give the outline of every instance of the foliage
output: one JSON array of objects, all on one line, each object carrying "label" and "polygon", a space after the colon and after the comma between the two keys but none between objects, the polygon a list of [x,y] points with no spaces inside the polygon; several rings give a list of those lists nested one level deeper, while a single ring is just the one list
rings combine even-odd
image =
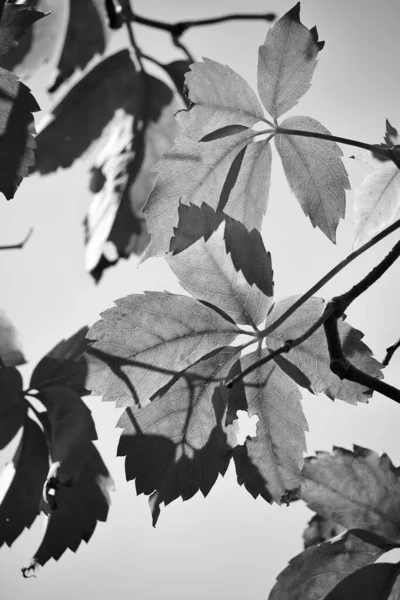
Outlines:
[{"label": "foliage", "polygon": [[[11,545],[42,510],[48,517],[43,541],[23,575],[89,540],[98,522],[107,518],[112,480],[95,446],[96,432],[92,416],[82,398],[90,391],[125,409],[117,424],[122,430],[117,454],[125,457],[126,480],[135,480],[137,494],[147,494],[155,526],[163,506],[201,491],[205,497],[233,459],[238,481],[253,496],[280,504],[302,499],[316,514],[304,533],[305,549],[283,570],[269,596],[271,600],[360,597],[381,600],[397,594],[399,566],[375,560],[399,545],[399,471],[386,455],[355,446],[353,452],[339,448],[304,459],[307,424],[301,405],[302,388],[353,404],[367,401],[375,390],[400,403],[400,392],[383,380],[383,366],[363,341],[363,334],[344,320],[347,307],[382,275],[400,255],[400,244],[349,291],[326,303],[314,294],[346,265],[399,226],[399,134],[387,120],[384,143],[371,145],[331,135],[325,126],[309,116],[280,117],[296,106],[309,88],[322,46],[316,27],[309,29],[301,23],[299,2],[272,26],[259,50],[258,89],[260,100],[244,79],[227,66],[208,59],[195,63],[179,37],[191,24],[164,25],[186,58],[165,65],[144,54],[137,45],[130,23],[141,21],[126,1],[106,2],[107,16],[100,0],[41,1],[0,3],[1,107],[2,121],[0,189],[9,200],[24,177],[34,169],[43,175],[72,165],[99,138],[103,144],[92,164],[90,188],[94,195],[85,223],[87,269],[97,281],[116,260],[108,257],[105,246],[112,241],[120,258],[146,251],[143,259],[162,255],[188,295],[148,292],[118,299],[89,330],[84,328],[52,349],[36,366],[26,391],[16,366],[25,362],[15,331],[5,316],[0,318],[0,449],[21,435],[13,460],[2,473],[3,498],[0,507],[0,544]],[[349,183],[338,142],[365,148],[376,166],[355,194],[356,250],[305,293],[287,298],[275,299],[271,254],[265,249],[260,230],[268,208],[273,139],[290,188],[310,222],[335,243],[337,226],[344,215]],[[52,52],[57,54],[57,74],[49,89],[59,95],[35,138],[31,113],[39,109],[28,88],[7,68],[30,76]],[[132,49],[91,60],[105,51],[110,28],[126,25]],[[256,433],[239,446],[235,426],[239,410],[258,418]],[[154,63],[168,75],[173,88],[146,71],[146,60]],[[85,22],[92,24],[87,38]]]}]

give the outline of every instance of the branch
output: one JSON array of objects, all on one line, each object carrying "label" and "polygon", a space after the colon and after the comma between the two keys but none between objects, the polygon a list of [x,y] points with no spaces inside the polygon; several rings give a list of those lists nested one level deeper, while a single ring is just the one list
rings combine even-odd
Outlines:
[{"label": "branch", "polygon": [[388,365],[392,357],[396,351],[400,346],[400,337],[393,345],[389,346],[386,350],[386,354],[382,362],[383,367],[389,366]]},{"label": "branch", "polygon": [[3,250],[22,249],[25,245],[31,236],[33,232],[33,227],[32,229],[31,227],[26,236],[20,243],[11,245],[6,245],[0,246],[0,251]]}]

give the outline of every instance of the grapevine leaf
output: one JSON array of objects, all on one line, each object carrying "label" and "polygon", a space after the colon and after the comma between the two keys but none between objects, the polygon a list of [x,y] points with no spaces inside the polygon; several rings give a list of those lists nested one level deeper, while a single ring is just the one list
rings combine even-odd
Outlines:
[{"label": "grapevine leaf", "polygon": [[5,311],[0,310],[0,358],[5,366],[18,366],[26,363],[16,329],[4,312]]},{"label": "grapevine leaf", "polygon": [[18,370],[13,367],[2,367],[0,370],[0,450],[6,447],[8,443],[12,440],[24,423],[26,412],[26,404],[23,398],[23,383],[21,375]]},{"label": "grapevine leaf", "polygon": [[18,46],[18,40],[23,36],[27,29],[33,25],[37,21],[48,15],[41,12],[37,11],[32,7],[25,5],[16,5],[6,4],[4,7],[3,13],[0,24],[0,58],[9,52],[9,51]]},{"label": "grapevine leaf", "polygon": [[32,113],[38,111],[39,107],[28,87],[21,83],[16,75],[0,67],[0,112],[1,116],[0,123],[0,190],[9,200],[13,197],[23,178],[29,175],[34,166],[34,151],[36,144],[33,136],[34,130]]},{"label": "grapevine leaf", "polygon": [[398,565],[391,563],[379,563],[368,565],[354,572],[343,580],[326,596],[324,600],[346,600],[350,598],[361,598],[364,600],[388,600],[388,593],[392,588],[399,570]]},{"label": "grapevine leaf", "polygon": [[227,224],[223,223],[211,236],[207,241],[202,238],[178,255],[168,257],[167,261],[171,269],[177,276],[182,287],[194,297],[219,306],[237,323],[250,325],[254,328],[264,320],[272,303],[272,298],[268,298],[258,287],[249,285],[242,271],[237,271],[231,257],[227,252],[225,248],[224,238]]},{"label": "grapevine leaf", "polygon": [[85,388],[86,368],[83,362],[79,360],[86,349],[87,345],[86,338],[88,327],[84,326],[72,336],[66,340],[63,340],[59,343],[39,361],[32,374],[30,384],[31,389],[45,390],[48,387],[60,386],[76,392],[80,396],[88,393]]},{"label": "grapevine leaf", "polygon": [[106,521],[110,503],[110,492],[113,488],[113,481],[99,453],[94,445],[90,442],[80,446],[78,451],[73,457],[73,464],[55,463],[51,469],[46,483],[46,487],[53,486],[52,507],[46,504],[44,508],[48,515],[46,530],[42,541],[29,566],[22,570],[25,577],[32,575],[40,564],[42,566],[51,558],[58,560],[67,548],[76,552],[82,540],[89,541],[96,527],[98,521]]},{"label": "grapevine leaf", "polygon": [[59,167],[64,168],[69,167],[101,134],[104,128],[111,119],[118,108],[137,107],[141,102],[141,88],[139,76],[130,57],[128,50],[123,50],[101,61],[79,80],[79,82],[66,92],[61,100],[56,104],[40,126],[40,131],[36,139],[38,148],[36,156],[37,170],[42,174],[47,174],[53,172]]},{"label": "grapevine leaf", "polygon": [[144,294],[132,295],[116,301],[116,306],[102,313],[102,320],[98,322],[89,330],[88,337],[92,342],[85,355],[88,371],[87,385],[93,394],[102,394],[104,400],[114,401],[120,406],[146,405],[151,396],[172,379],[174,375],[187,368],[212,351],[233,341],[239,332],[237,326],[223,318],[214,310],[189,297],[155,292],[145,292]]},{"label": "grapevine leaf", "polygon": [[367,531],[355,529],[344,533],[339,539],[308,548],[293,558],[288,565],[280,574],[269,596],[269,600],[313,600],[325,598],[333,588],[350,574],[359,569],[372,563],[391,547],[386,541]]},{"label": "grapevine leaf", "polygon": [[137,94],[141,93],[141,103],[131,107],[128,111],[118,110],[105,132],[106,143],[98,155],[92,170],[91,188],[95,193],[85,221],[86,241],[86,267],[98,282],[105,267],[116,263],[105,260],[104,246],[107,241],[113,243],[120,257],[126,258],[132,253],[141,254],[147,245],[149,240],[145,223],[141,210],[157,176],[151,168],[171,146],[177,133],[178,126],[173,114],[178,106],[169,87],[157,79],[150,76],[142,76],[140,81],[141,91],[137,90]]},{"label": "grapevine leaf", "polygon": [[25,4],[47,15],[45,19],[41,19],[32,26],[22,38],[18,45],[11,51],[7,55],[2,57],[0,64],[6,69],[15,71],[21,78],[29,78],[36,72],[38,68],[51,61],[53,57],[58,55],[63,44],[68,23],[70,10],[70,2],[57,0],[28,0]]},{"label": "grapevine leaf", "polygon": [[39,513],[39,505],[42,494],[42,490],[48,469],[48,460],[47,447],[44,435],[39,426],[32,419],[26,417],[23,435],[12,462],[8,464],[1,474],[0,479],[0,487],[2,500],[0,506],[0,546],[5,543],[10,547],[25,528],[29,528]]},{"label": "grapevine leaf", "polygon": [[312,546],[325,542],[342,533],[346,529],[337,523],[326,519],[318,515],[314,515],[308,523],[307,527],[303,533],[304,548],[306,549]]},{"label": "grapevine leaf", "polygon": [[258,90],[264,106],[268,112],[275,120],[296,105],[301,97],[306,93],[310,86],[311,79],[318,61],[317,59],[319,51],[323,48],[324,42],[318,41],[318,33],[316,27],[310,30],[300,22],[300,1],[295,6],[276,22],[268,32],[264,43],[259,49],[258,76]]},{"label": "grapevine leaf", "polygon": [[355,193],[354,206],[355,234],[355,247],[361,246],[392,223],[398,218],[398,214],[400,207],[400,171],[393,162],[386,162],[371,173],[367,175]]},{"label": "grapevine leaf", "polygon": [[395,468],[386,453],[380,456],[375,452],[355,445],[353,452],[342,448],[334,448],[333,453],[318,452],[316,457],[307,458],[303,470],[305,481],[302,491],[302,497],[310,508],[326,519],[331,520],[347,528],[363,528],[400,543],[400,484],[399,469]]},{"label": "grapevine leaf", "polygon": [[[298,495],[301,481],[301,470],[303,463],[303,453],[306,449],[304,430],[308,429],[301,405],[301,396],[297,386],[277,365],[271,361],[255,369],[244,378],[243,383],[249,417],[257,415],[259,419],[257,423],[256,437],[246,439],[246,445],[249,464],[257,469],[260,476],[261,487],[255,491],[269,501],[288,502]],[[261,349],[243,357],[240,361],[242,370],[268,354],[266,350]],[[234,401],[235,391],[230,401]]]},{"label": "grapevine leaf", "polygon": [[165,389],[160,391],[149,405],[136,412],[129,408],[125,410],[116,426],[123,428],[117,454],[126,456],[125,468],[127,480],[136,479],[136,489],[138,494],[152,494],[149,501],[151,506],[154,526],[158,518],[161,503],[168,504],[180,496],[186,501],[200,490],[206,497],[216,481],[219,473],[225,474],[230,458],[230,447],[228,443],[226,429],[223,424],[226,407],[220,399],[215,397],[215,391],[220,381],[226,377],[230,367],[238,352],[237,348],[230,347],[222,349],[201,360],[181,374],[178,379]]},{"label": "grapevine leaf", "polygon": [[[336,230],[340,219],[345,217],[345,190],[350,188],[347,172],[340,158],[343,154],[336,142],[308,137],[286,134],[282,131],[275,136],[275,144],[283,165],[286,177],[290,186],[306,216],[310,218],[313,227],[317,227],[334,243],[336,239]],[[317,121],[309,117],[298,116],[285,119],[281,125],[282,129],[308,131],[330,135],[328,130]]]},{"label": "grapevine leaf", "polygon": [[[330,359],[324,330],[321,326],[317,331],[310,336],[306,341],[291,350],[287,355],[287,360],[300,370],[308,378],[315,393],[323,392],[331,398],[343,400],[352,404],[359,402],[366,402],[373,392],[354,382],[339,379],[330,369]],[[268,348],[275,349],[283,344],[286,340],[295,338],[301,335],[322,315],[324,308],[324,300],[314,297],[306,302],[291,316],[267,337],[266,341]],[[350,326],[342,318],[338,323],[338,328],[344,354],[354,366],[374,377],[382,378],[381,364],[372,357],[371,350],[362,342],[363,334],[358,330]],[[299,297],[293,296],[277,302],[267,318],[265,326],[268,327],[286,311]]]},{"label": "grapevine leaf", "polygon": [[104,53],[107,43],[108,33],[102,0],[70,0],[70,15],[62,52],[58,62],[56,76],[48,91],[52,93],[56,91],[77,69],[83,69],[95,55]]}]

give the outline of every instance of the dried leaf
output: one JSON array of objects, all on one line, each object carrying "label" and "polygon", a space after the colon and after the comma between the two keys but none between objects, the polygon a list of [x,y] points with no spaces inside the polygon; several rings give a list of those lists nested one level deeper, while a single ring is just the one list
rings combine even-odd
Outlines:
[{"label": "dried leaf", "polygon": [[34,9],[35,8],[25,5],[19,5],[5,4],[0,24],[0,57],[2,57],[10,51],[18,46],[18,40],[23,36],[27,29],[31,27],[34,23],[47,15]]}]

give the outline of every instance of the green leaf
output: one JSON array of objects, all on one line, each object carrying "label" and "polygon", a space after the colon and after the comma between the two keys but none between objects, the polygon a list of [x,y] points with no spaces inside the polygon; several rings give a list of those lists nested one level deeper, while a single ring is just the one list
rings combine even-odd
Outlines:
[{"label": "green leaf", "polygon": [[104,400],[116,402],[118,406],[146,405],[151,397],[178,373],[194,364],[205,355],[233,341],[239,332],[238,327],[221,316],[214,310],[189,297],[155,292],[146,292],[139,295],[131,295],[116,301],[116,306],[102,313],[102,320],[97,322],[89,331],[88,337],[92,342],[85,355],[88,368],[88,376],[87,385],[93,394],[102,394]]},{"label": "green leaf", "polygon": [[23,383],[22,378],[18,370],[13,367],[2,367],[0,370],[0,450],[4,449],[15,436],[24,423],[27,409],[27,406],[23,398]]},{"label": "green leaf", "polygon": [[42,358],[36,366],[32,374],[30,384],[31,389],[43,390],[49,387],[59,386],[67,388],[74,391],[80,396],[88,393],[85,387],[86,368],[83,362],[79,360],[86,349],[87,345],[86,338],[88,327],[86,326],[79,330],[72,336],[66,340],[60,342]]},{"label": "green leaf", "polygon": [[[324,329],[321,327],[304,342],[290,351],[286,356],[287,360],[300,370],[308,378],[315,393],[323,392],[330,398],[343,400],[352,404],[359,402],[366,402],[373,392],[354,382],[339,379],[330,369],[330,359]],[[276,349],[289,339],[293,339],[303,334],[322,315],[324,308],[324,300],[314,297],[308,300],[274,331],[266,339],[266,343],[269,348]],[[381,364],[372,357],[370,349],[362,342],[363,334],[342,319],[338,321],[338,328],[344,354],[354,366],[374,377],[382,378]],[[277,319],[297,300],[299,296],[293,296],[277,302],[265,322],[267,328]]]},{"label": "green leaf", "polygon": [[[237,404],[236,394],[244,394],[249,416],[257,415],[259,420],[257,424],[256,437],[247,439],[245,444],[247,449],[249,467],[257,469],[259,476],[259,486],[249,492],[255,495],[260,494],[269,501],[274,500],[279,503],[288,502],[299,494],[303,461],[303,453],[306,449],[304,430],[308,429],[301,405],[301,396],[297,386],[273,361],[256,368],[244,378],[242,385],[234,386],[228,402]],[[258,350],[241,358],[240,362],[242,370],[268,354],[267,350]]]},{"label": "green leaf", "polygon": [[23,36],[27,29],[33,25],[37,21],[46,16],[45,14],[36,10],[32,7],[25,5],[17,5],[5,4],[0,24],[0,58],[18,46],[18,40]]},{"label": "green leaf", "polygon": [[400,543],[400,479],[398,469],[394,468],[392,462],[386,454],[379,456],[376,452],[354,445],[354,452],[341,448],[334,448],[333,453],[318,452],[316,457],[307,458],[303,470],[305,482],[302,491],[302,497],[310,508],[326,519],[334,521],[347,528],[363,528]]},{"label": "green leaf", "polygon": [[[250,325],[254,328],[264,320],[272,303],[272,298],[268,298],[258,287],[249,285],[242,271],[236,269],[231,257],[227,252],[224,241],[225,234],[228,224],[223,223],[211,236],[207,241],[203,237],[183,252],[168,257],[167,261],[183,288],[195,297],[218,306],[226,312],[236,323]],[[236,241],[245,243],[249,241],[249,233],[246,239]],[[232,229],[235,223],[230,223]],[[240,254],[240,246],[237,250]]]},{"label": "green leaf", "polygon": [[394,222],[399,216],[398,214],[400,206],[400,171],[394,163],[390,161],[383,164],[371,173],[367,175],[359,187],[355,190],[354,209],[355,233],[355,240],[354,247],[359,247],[368,241],[378,233]]},{"label": "green leaf", "polygon": [[265,42],[259,49],[258,76],[258,90],[264,106],[271,116],[276,119],[296,105],[298,101],[308,90],[317,62],[318,52],[324,47],[324,42],[318,41],[318,33],[316,27],[310,30],[300,22],[300,1],[293,8],[277,21],[267,34]]},{"label": "green leaf", "polygon": [[307,549],[293,558],[288,565],[280,574],[269,596],[269,600],[311,600],[322,599],[351,573],[372,563],[387,550],[391,549],[390,545],[380,538],[369,532],[355,529],[344,533],[341,538],[331,542],[327,542]]},{"label": "green leaf", "polygon": [[[313,227],[317,227],[334,243],[336,239],[336,230],[340,219],[345,217],[345,190],[350,188],[347,172],[340,158],[343,153],[337,144],[332,141],[282,133],[278,133],[275,137],[275,143],[283,165],[286,177],[290,186],[306,216],[310,218]],[[285,119],[279,127],[288,129],[306,131],[331,135],[329,131],[317,121],[309,117],[298,116]]]},{"label": "green leaf", "polygon": [[67,548],[76,552],[82,540],[89,541],[96,527],[98,521],[106,521],[110,503],[110,493],[113,489],[113,481],[96,447],[90,442],[79,447],[79,451],[73,458],[73,464],[55,463],[50,471],[46,486],[55,492],[52,496],[53,508],[49,506],[45,507],[48,517],[45,534],[43,539],[29,566],[21,570],[24,576],[28,577],[33,574],[40,564],[42,566],[51,558],[58,560]]},{"label": "green leaf", "polygon": [[306,549],[312,546],[325,542],[342,533],[346,529],[337,523],[326,519],[317,514],[313,516],[309,522],[307,527],[303,533],[304,548]]},{"label": "green leaf", "polygon": [[[342,581],[326,596],[324,600],[347,600],[353,598],[359,598],[363,600],[388,600],[388,594],[392,588],[399,571],[399,564],[385,563],[379,563],[366,566],[356,571]],[[396,600],[395,596],[392,600]]]},{"label": "green leaf", "polygon": [[0,356],[2,361],[5,366],[18,366],[26,363],[20,342],[18,338],[18,334],[14,326],[3,310],[0,310]]},{"label": "green leaf", "polygon": [[25,529],[30,527],[39,513],[39,505],[42,494],[42,490],[48,469],[48,457],[46,441],[42,431],[35,421],[26,417],[23,435],[12,462],[8,464],[1,474],[0,479],[0,497],[2,498],[0,506],[0,546],[6,543],[9,547]]},{"label": "green leaf", "polygon": [[126,456],[125,467],[127,480],[136,479],[136,489],[138,494],[144,493],[152,496],[149,500],[155,525],[159,515],[161,503],[168,504],[180,496],[185,500],[190,499],[199,489],[206,497],[216,481],[219,473],[224,474],[228,466],[231,449],[228,442],[224,419],[226,407],[221,396],[215,393],[219,384],[227,375],[232,364],[238,353],[238,348],[225,348],[201,360],[181,374],[178,379],[165,389],[160,391],[149,405],[136,412],[129,408],[124,411],[116,426],[123,428],[118,448],[118,455]]}]

